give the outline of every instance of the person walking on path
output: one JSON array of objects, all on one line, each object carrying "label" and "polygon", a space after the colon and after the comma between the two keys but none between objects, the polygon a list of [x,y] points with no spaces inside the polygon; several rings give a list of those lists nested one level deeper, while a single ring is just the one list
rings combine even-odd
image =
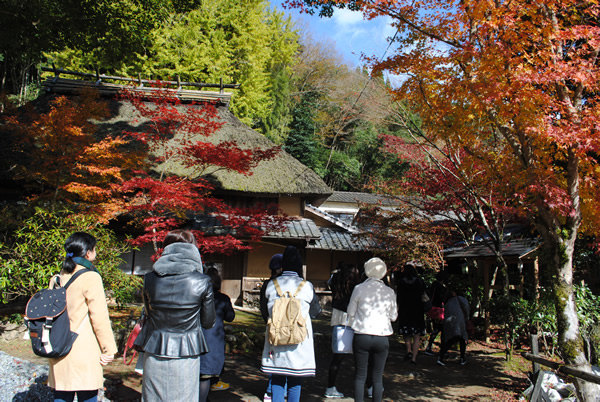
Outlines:
[{"label": "person walking on path", "polygon": [[420,345],[420,337],[425,334],[425,321],[422,297],[425,290],[425,285],[422,279],[418,275],[415,266],[408,262],[404,267],[396,282],[397,301],[398,307],[398,321],[399,329],[403,336],[405,344],[406,350],[405,360],[409,360],[411,364],[415,365]]},{"label": "person walking on path", "polygon": [[[282,261],[283,273],[276,280],[282,292],[293,294],[297,292],[296,299],[301,300],[301,313],[306,322],[307,334],[303,341],[299,344],[291,345],[271,345],[267,335],[265,339],[261,364],[261,369],[264,373],[272,374],[272,401],[277,402],[283,402],[285,398],[285,387],[287,383],[287,402],[298,402],[300,399],[302,380],[305,377],[315,376],[316,364],[315,360],[313,334],[311,318],[315,318],[320,314],[321,310],[318,298],[311,283],[302,278],[303,265],[301,257],[297,249],[292,246],[287,246],[283,254]],[[265,295],[269,316],[272,317],[273,307],[279,296],[273,280],[267,284]],[[300,292],[296,291],[303,282]]]},{"label": "person walking on path", "polygon": [[[444,300],[447,290],[444,284],[444,282],[447,277],[446,272],[442,271],[437,273],[436,278],[431,285],[428,293],[433,307],[442,308],[444,307]],[[436,338],[441,332],[443,327],[443,320],[436,320],[430,319],[431,327],[431,331],[424,354],[431,356],[434,356],[433,345]]]},{"label": "person walking on path", "polygon": [[98,395],[98,390],[104,386],[103,367],[112,361],[117,349],[112,329],[101,276],[92,264],[96,257],[96,239],[90,234],[83,232],[74,232],[65,242],[66,255],[59,278],[61,284],[66,284],[75,272],[83,270],[89,271],[81,274],[66,290],[67,306],[71,331],[79,333],[68,355],[62,357],[49,359],[48,386],[54,390],[54,401],[73,401],[76,394],[79,402],[96,402]]},{"label": "person walking on path", "polygon": [[[328,386],[325,392],[325,398],[344,398],[343,393],[339,392],[335,385],[338,371],[342,361],[348,354],[352,354],[351,340],[353,339],[353,330],[348,325],[347,309],[354,287],[359,283],[359,270],[352,264],[340,264],[340,266],[332,275],[328,282],[328,286],[332,293],[332,314],[331,318],[332,336],[332,348],[333,356],[329,366]],[[345,341],[350,342],[347,346]]]},{"label": "person walking on path", "polygon": [[446,353],[457,341],[460,345],[460,364],[465,366],[466,362],[465,355],[468,338],[467,325],[466,323],[469,317],[470,310],[468,301],[465,297],[458,295],[456,291],[450,287],[447,293],[447,299],[444,305],[444,318],[442,334],[442,345],[438,357],[437,364],[441,366],[445,366],[444,357]]},{"label": "person walking on path", "polygon": [[207,269],[206,274],[210,279],[213,287],[215,311],[216,315],[215,325],[209,329],[202,329],[210,352],[203,355],[200,360],[200,402],[204,402],[208,400],[208,395],[211,390],[224,390],[229,388],[229,384],[220,381],[219,378],[223,370],[225,361],[225,338],[224,321],[231,322],[235,319],[235,313],[230,298],[226,295],[220,292],[221,286],[221,278],[217,269],[213,267]]},{"label": "person walking on path", "polygon": [[393,290],[384,284],[382,280],[387,274],[387,266],[381,259],[376,257],[367,261],[364,266],[367,279],[362,283],[356,286],[353,291],[349,302],[347,311],[349,324],[354,331],[353,349],[355,364],[355,378],[354,383],[355,401],[362,402],[364,398],[365,385],[370,359],[372,366],[373,401],[378,402],[382,400],[383,387],[382,378],[385,365],[389,351],[389,336],[393,334],[392,322],[396,320],[397,314],[396,296]]},{"label": "person walking on path", "polygon": [[153,271],[145,275],[143,293],[145,308],[147,315],[146,321],[134,344],[144,350],[142,393],[142,401],[193,401],[199,399],[200,355],[209,352],[202,328],[209,329],[215,324],[215,312],[213,288],[210,278],[202,273],[202,263],[193,232],[186,230],[175,230],[168,233],[163,241],[164,251],[153,267]]}]

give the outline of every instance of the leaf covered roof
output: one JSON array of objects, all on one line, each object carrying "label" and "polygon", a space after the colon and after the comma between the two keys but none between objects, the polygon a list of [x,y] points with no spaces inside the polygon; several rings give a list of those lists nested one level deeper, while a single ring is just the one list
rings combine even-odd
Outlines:
[{"label": "leaf covered roof", "polygon": [[[333,192],[315,172],[281,149],[273,159],[260,161],[252,170],[252,175],[246,175],[222,169],[216,169],[208,173],[205,177],[215,184],[218,189],[236,193],[253,193],[259,195],[274,195],[306,196],[314,198],[325,199]],[[217,106],[218,121],[225,123],[208,138],[202,137],[198,139],[215,143],[230,141],[234,141],[242,148],[253,148],[268,149],[276,146],[272,141],[243,123],[223,105]],[[116,134],[120,131],[127,130],[133,131],[144,123],[131,103],[121,100],[111,100],[112,117],[99,123],[100,130],[106,133],[110,132]],[[183,166],[175,164],[169,164],[166,169],[169,173],[182,176],[191,172]]]}]

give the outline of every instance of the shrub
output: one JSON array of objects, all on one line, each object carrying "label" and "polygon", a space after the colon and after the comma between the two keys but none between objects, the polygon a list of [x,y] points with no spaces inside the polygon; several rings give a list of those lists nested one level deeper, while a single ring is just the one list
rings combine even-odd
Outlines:
[{"label": "shrub", "polygon": [[94,264],[101,274],[107,294],[112,295],[119,305],[132,301],[135,290],[141,286],[141,279],[126,274],[118,268],[124,261],[119,257],[129,249],[126,243],[118,240],[113,231],[100,224],[94,216],[74,213],[68,209],[52,210],[36,207],[33,215],[24,220],[20,228],[11,235],[6,237],[0,245],[0,301],[5,304],[20,297],[29,297],[42,288],[47,287],[51,276],[60,271],[64,257],[64,242],[69,235],[76,231],[87,231],[98,239],[97,258]]}]

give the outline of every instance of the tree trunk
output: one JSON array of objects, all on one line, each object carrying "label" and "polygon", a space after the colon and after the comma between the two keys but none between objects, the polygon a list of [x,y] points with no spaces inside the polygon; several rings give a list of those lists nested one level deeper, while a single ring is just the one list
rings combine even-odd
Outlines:
[{"label": "tree trunk", "polygon": [[[591,366],[586,357],[583,340],[580,334],[573,284],[572,259],[576,236],[576,232],[567,232],[564,227],[556,227],[555,230],[546,231],[545,241],[551,259],[549,263],[551,272],[555,278],[553,294],[557,317],[558,331],[558,344],[561,355],[565,362],[577,369],[587,372],[592,373]],[[579,400],[584,401],[596,401],[600,392],[600,385],[574,378]],[[573,234],[566,236],[559,235],[566,232]]]}]

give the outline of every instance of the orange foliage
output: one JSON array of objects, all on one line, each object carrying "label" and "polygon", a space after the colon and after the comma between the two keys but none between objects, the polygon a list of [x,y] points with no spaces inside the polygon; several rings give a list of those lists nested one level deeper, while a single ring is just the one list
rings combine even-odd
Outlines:
[{"label": "orange foliage", "polygon": [[130,150],[124,151],[128,141],[121,136],[97,138],[97,121],[107,117],[108,113],[106,102],[99,100],[96,91],[87,90],[74,97],[59,96],[49,101],[49,110],[43,112],[35,111],[30,106],[24,114],[15,112],[5,119],[11,130],[19,140],[18,145],[26,152],[27,156],[18,167],[19,173],[16,177],[26,180],[34,199],[48,199],[54,202],[74,202],[87,213],[95,213],[104,223],[124,211],[124,206],[115,195],[116,186],[126,178],[127,172],[142,165],[140,154]]}]

